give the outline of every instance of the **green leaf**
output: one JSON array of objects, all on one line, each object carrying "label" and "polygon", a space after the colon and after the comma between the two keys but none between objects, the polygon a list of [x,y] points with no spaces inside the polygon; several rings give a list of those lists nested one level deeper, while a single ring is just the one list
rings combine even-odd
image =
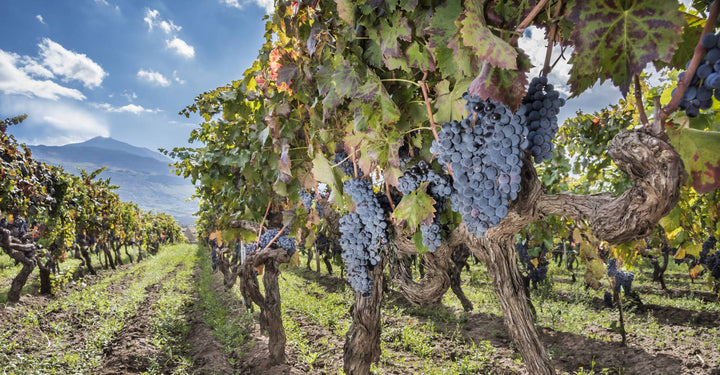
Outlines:
[{"label": "green leaf", "polygon": [[720,187],[720,146],[720,132],[682,128],[678,130],[669,130],[668,133],[672,144],[680,155],[690,175],[690,183],[698,193],[704,194]]},{"label": "green leaf", "polygon": [[485,61],[491,65],[499,68],[508,69],[517,69],[517,58],[518,54],[515,48],[492,32],[485,24],[482,4],[478,1],[467,1],[465,12],[459,17],[460,31],[464,45],[471,48],[480,60]]},{"label": "green leaf", "polygon": [[409,66],[413,68],[417,68],[424,71],[435,71],[435,64],[433,58],[426,49],[422,48],[419,43],[413,43],[408,47],[407,52]]},{"label": "green leaf", "polygon": [[422,232],[418,229],[414,234],[412,238],[413,241],[416,247],[416,248],[420,254],[426,254],[431,252],[430,249],[423,244]]},{"label": "green leaf", "polygon": [[433,103],[436,110],[434,114],[434,120],[438,123],[443,123],[451,121],[453,119],[460,119],[465,112],[464,106],[465,102],[462,98],[463,93],[467,91],[469,86],[472,81],[472,78],[468,78],[463,81],[456,83],[452,91],[450,91],[450,85],[449,81],[445,80],[442,81],[435,86],[436,99]]},{"label": "green leaf", "polygon": [[412,31],[406,18],[402,17],[397,12],[392,18],[388,17],[382,21],[381,21],[379,29],[380,39],[380,45],[383,56],[385,59],[393,57],[396,58],[401,58],[403,55],[399,40],[411,41]]},{"label": "green leaf", "polygon": [[313,163],[312,173],[316,180],[331,186],[333,190],[342,193],[342,184],[339,168],[333,168],[327,159],[319,151],[315,156]]},{"label": "green leaf", "polygon": [[408,227],[412,228],[416,228],[423,222],[428,224],[432,222],[435,210],[433,206],[435,203],[434,199],[425,193],[425,186],[428,184],[424,183],[421,187],[407,195],[403,196],[401,202],[397,205],[392,217],[401,222],[407,222]]},{"label": "green leaf", "polygon": [[634,74],[640,74],[648,63],[655,60],[670,61],[681,39],[681,29],[685,22],[684,16],[678,9],[678,3],[674,1],[642,0],[631,1],[621,0],[589,0],[575,2],[567,18],[576,24],[571,40],[575,48],[570,61],[572,65],[570,82],[573,95],[577,96],[591,86],[599,79],[603,81],[610,79],[626,95]]}]

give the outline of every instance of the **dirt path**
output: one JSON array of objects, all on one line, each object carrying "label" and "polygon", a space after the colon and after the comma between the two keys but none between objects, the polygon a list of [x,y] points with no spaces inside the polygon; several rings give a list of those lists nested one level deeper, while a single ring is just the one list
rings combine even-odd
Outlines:
[{"label": "dirt path", "polygon": [[190,330],[187,339],[190,349],[190,355],[193,361],[193,374],[202,375],[217,375],[234,374],[235,372],[228,359],[221,347],[212,335],[212,331],[204,322],[202,318],[201,312],[196,309],[190,321]]}]

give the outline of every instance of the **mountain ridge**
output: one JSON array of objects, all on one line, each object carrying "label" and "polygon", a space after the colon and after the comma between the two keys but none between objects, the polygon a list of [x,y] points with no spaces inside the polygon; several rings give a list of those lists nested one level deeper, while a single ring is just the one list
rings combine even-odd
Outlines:
[{"label": "mountain ridge", "polygon": [[79,168],[90,172],[106,166],[108,168],[100,174],[101,178],[109,178],[112,184],[120,186],[118,193],[121,200],[135,202],[143,209],[165,212],[176,218],[181,224],[188,225],[194,221],[193,215],[197,209],[197,204],[188,201],[194,191],[193,185],[185,179],[174,174],[169,164],[173,161],[166,156],[146,148],[139,147],[108,137],[96,137],[87,141],[60,146],[30,145],[29,147],[35,159],[54,165],[63,167],[68,172],[79,176]]}]

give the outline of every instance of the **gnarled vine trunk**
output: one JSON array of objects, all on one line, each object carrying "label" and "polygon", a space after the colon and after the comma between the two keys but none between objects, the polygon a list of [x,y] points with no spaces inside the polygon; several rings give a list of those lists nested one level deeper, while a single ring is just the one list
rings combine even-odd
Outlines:
[{"label": "gnarled vine trunk", "polygon": [[[268,333],[268,347],[271,361],[275,364],[285,363],[285,349],[286,339],[281,314],[281,304],[278,280],[279,273],[278,264],[289,262],[290,256],[285,249],[265,249],[248,255],[245,263],[237,267],[237,274],[240,279],[240,287],[243,297],[253,302],[259,306],[261,311],[260,318],[261,331]],[[264,265],[263,283],[265,287],[265,297],[261,293],[254,269]]]},{"label": "gnarled vine trunk", "polygon": [[350,310],[350,314],[352,318],[352,325],[347,333],[344,348],[344,372],[349,375],[360,375],[369,374],[371,364],[379,360],[381,352],[380,344],[381,326],[381,306],[383,294],[383,287],[385,254],[379,264],[375,266],[371,272],[373,283],[370,297],[363,297],[360,292],[355,292],[355,301]]},{"label": "gnarled vine trunk", "polygon": [[21,240],[14,237],[9,230],[0,227],[0,246],[10,257],[23,265],[19,273],[13,279],[11,286],[8,292],[8,301],[13,302],[19,301],[22,290],[32,272],[37,264],[37,249],[35,245],[31,243],[25,243]]}]

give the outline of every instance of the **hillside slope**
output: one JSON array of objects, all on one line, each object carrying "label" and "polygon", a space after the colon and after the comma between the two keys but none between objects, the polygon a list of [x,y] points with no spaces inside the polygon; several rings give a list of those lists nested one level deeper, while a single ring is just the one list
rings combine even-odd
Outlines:
[{"label": "hillside slope", "polygon": [[190,224],[195,220],[192,216],[197,209],[196,202],[186,202],[191,196],[194,190],[190,182],[174,174],[169,166],[171,159],[157,152],[144,148],[137,147],[109,138],[97,137],[85,142],[60,146],[47,146],[41,145],[29,146],[35,158],[50,164],[61,166],[70,173],[79,175],[79,169],[91,171],[107,166],[106,170],[100,175],[101,179],[110,177],[113,184],[120,186],[118,192],[122,200],[135,202],[145,210],[155,210],[165,212],[173,216],[183,225]]}]

